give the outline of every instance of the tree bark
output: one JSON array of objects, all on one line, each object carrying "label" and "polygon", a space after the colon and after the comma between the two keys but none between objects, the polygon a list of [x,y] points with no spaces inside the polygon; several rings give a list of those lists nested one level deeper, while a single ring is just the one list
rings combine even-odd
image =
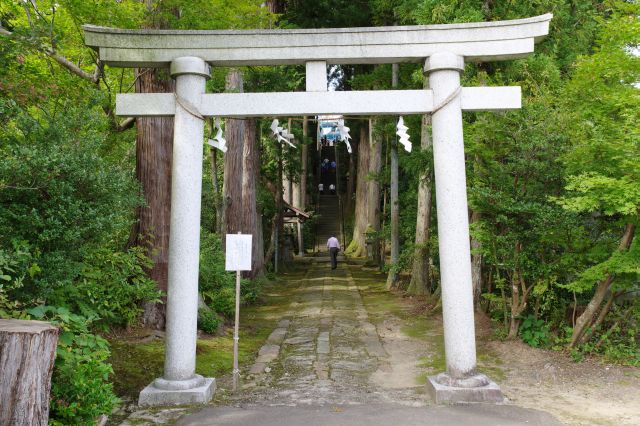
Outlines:
[{"label": "tree bark", "polygon": [[[290,167],[289,166],[288,177],[289,204],[293,206],[296,202],[297,199],[296,194],[296,184],[294,181],[294,177]],[[292,123],[294,122],[289,117],[288,124],[288,132],[293,133]],[[288,146],[287,151],[289,152],[288,159],[292,158],[291,152],[292,148]],[[293,151],[296,152],[298,151]]]},{"label": "tree bark", "polygon": [[352,239],[346,251],[349,254],[355,257],[359,257],[366,256],[367,252],[365,238],[365,234],[367,227],[367,210],[368,184],[367,179],[369,168],[369,156],[370,150],[368,134],[368,127],[363,125],[360,132],[360,138],[357,147],[358,162],[356,190],[354,230]]},{"label": "tree bark", "polygon": [[[482,289],[482,253],[480,253],[481,244],[479,240],[471,236],[470,246],[471,250],[471,262],[472,284],[474,305],[476,310],[480,312],[480,300]],[[480,213],[474,210],[471,214],[471,218],[470,223],[473,224],[479,222],[481,217]]]},{"label": "tree bark", "polygon": [[25,426],[46,426],[48,422],[51,379],[54,366],[58,336],[58,329],[49,323],[40,321],[8,320],[0,319],[0,425]]},{"label": "tree bark", "polygon": [[600,311],[596,319],[590,326],[589,330],[585,333],[583,335],[581,339],[582,342],[586,342],[592,337],[595,332],[602,324],[607,315],[610,311],[616,299],[623,291],[618,291],[610,294],[610,295],[607,301]]},{"label": "tree bark", "polygon": [[[382,141],[379,135],[374,134],[375,120],[369,120],[369,140],[371,148],[370,152],[369,167],[368,192],[367,201],[367,216],[368,224],[367,229],[371,232],[377,234],[380,230],[381,213],[380,208],[380,180],[379,180],[382,164]],[[380,250],[380,239],[376,236],[371,243],[372,250],[371,254],[374,262],[380,264],[381,251]]]},{"label": "tree bark", "polygon": [[412,268],[411,280],[408,289],[408,294],[423,295],[431,293],[430,272],[430,251],[429,246],[432,203],[433,171],[431,160],[432,158],[432,142],[429,127],[431,123],[431,114],[426,114],[422,116],[421,137],[421,149],[423,153],[427,155],[429,159],[429,163],[422,172],[419,178],[417,214],[415,245]]},{"label": "tree bark", "polygon": [[284,2],[281,0],[267,0],[265,3],[271,13],[282,13],[284,9]]},{"label": "tree bark", "polygon": [[299,188],[299,208],[306,212],[307,202],[307,184],[309,147],[307,143],[308,131],[308,117],[304,116],[303,119],[303,127],[302,125],[303,139],[301,149],[301,172]]},{"label": "tree bark", "polygon": [[[223,248],[225,234],[234,234],[242,230],[242,194],[243,172],[243,153],[245,126],[244,120],[238,119],[227,119],[225,127],[225,136],[228,148],[224,158],[224,179],[223,188],[224,200],[223,204],[224,210],[224,217]],[[226,90],[230,92],[243,92],[243,82],[241,72],[235,69],[229,72],[226,77]]]},{"label": "tree bark", "polygon": [[356,178],[355,173],[355,167],[354,154],[353,152],[349,155],[348,174],[345,199],[346,199],[345,208],[345,214],[348,218],[351,214],[353,209],[353,202],[355,182]]},{"label": "tree bark", "polygon": [[254,278],[264,274],[264,258],[259,240],[263,236],[259,233],[258,220],[259,220],[256,202],[256,183],[259,172],[259,162],[257,153],[256,128],[256,119],[249,119],[245,121],[244,142],[242,156],[243,161],[242,184],[242,231],[243,233],[252,235],[252,269],[243,273],[246,278]]},{"label": "tree bark", "polygon": [[524,278],[521,272],[519,261],[522,250],[522,243],[516,240],[514,252],[515,265],[511,282],[512,291],[511,296],[511,304],[510,325],[507,338],[514,339],[518,333],[521,321],[520,317],[526,308],[528,301],[528,296],[534,285],[527,286]]},{"label": "tree bark", "polygon": [[[398,273],[396,269],[399,259],[400,246],[399,237],[399,211],[398,188],[398,149],[395,134],[390,147],[390,154],[391,158],[390,167],[391,168],[390,197],[391,212],[390,225],[391,267],[388,274],[386,286],[388,290],[396,286]],[[398,64],[392,64],[392,88],[397,88],[398,82]]]},{"label": "tree bark", "polygon": [[[596,290],[585,311],[579,316],[576,322],[569,347],[575,347],[578,343],[582,342],[582,338],[589,324],[593,323],[593,318],[596,314],[606,295],[614,279],[614,274],[609,274],[597,284]],[[636,226],[629,222],[625,227],[624,233],[618,248],[619,252],[628,250],[633,240]]]},{"label": "tree bark", "polygon": [[[168,264],[171,198],[171,172],[173,137],[173,117],[140,117],[136,122],[137,131],[136,138],[136,176],[142,187],[145,205],[138,209],[138,218],[137,229],[134,229],[134,239],[133,244],[145,247],[148,255],[154,264],[148,272],[149,277],[155,281],[159,289],[166,293],[168,284]],[[137,93],[169,93],[174,91],[175,83],[164,69],[137,69],[135,87]],[[164,328],[165,318],[165,303],[145,303],[143,321],[147,327],[158,329]]]},{"label": "tree bark", "polygon": [[284,174],[284,157],[283,146],[277,141],[278,165],[278,171],[276,199],[275,231],[274,234],[275,264],[274,270],[278,273],[278,267],[283,256],[282,257],[283,223],[284,195],[284,182],[283,178]]},{"label": "tree bark", "polygon": [[213,191],[215,199],[214,198],[215,219],[214,228],[214,232],[218,234],[222,234],[223,228],[222,224],[224,213],[224,208],[222,204],[222,199],[220,193],[218,178],[218,156],[217,149],[211,147],[210,151],[209,156],[211,164],[211,170]]},{"label": "tree bark", "polygon": [[264,259],[264,263],[265,265],[269,264],[275,252],[276,238],[276,234],[278,223],[278,213],[275,213],[271,220],[271,229],[270,234],[269,245],[265,254]]},{"label": "tree bark", "polygon": [[395,267],[399,260],[399,212],[398,189],[398,152],[396,142],[391,142],[391,164],[390,200],[391,212],[390,225],[391,267],[388,274],[386,286],[390,289],[396,286],[398,273]]}]

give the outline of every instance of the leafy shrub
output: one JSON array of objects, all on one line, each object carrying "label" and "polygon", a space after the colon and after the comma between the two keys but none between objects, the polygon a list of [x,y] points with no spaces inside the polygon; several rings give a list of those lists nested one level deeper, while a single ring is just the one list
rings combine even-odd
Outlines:
[{"label": "leafy shrub", "polygon": [[235,284],[235,275],[225,270],[225,258],[221,243],[220,236],[203,230],[201,234],[200,260],[199,279],[199,283],[200,291],[205,293],[225,287],[233,287]]},{"label": "leafy shrub", "polygon": [[[48,297],[54,289],[71,284],[83,269],[83,258],[96,247],[110,247],[115,251],[127,238],[135,209],[142,201],[139,195],[139,187],[126,164],[110,160],[101,155],[106,144],[104,128],[106,121],[100,108],[65,106],[57,119],[48,121],[34,113],[16,107],[3,118],[7,121],[0,136],[0,235],[27,242],[38,255],[38,265],[44,272],[33,277],[25,276],[23,288],[14,292],[16,299],[24,302]],[[11,240],[0,239],[0,248],[9,249],[6,244]]]},{"label": "leafy shrub", "polygon": [[221,314],[227,318],[233,318],[235,310],[235,288],[231,287],[224,287],[212,292],[207,293],[208,298],[210,301],[210,307],[217,312]]},{"label": "leafy shrub", "polygon": [[61,329],[52,381],[50,415],[50,425],[84,425],[93,424],[94,419],[101,414],[109,413],[119,401],[115,395],[109,377],[113,372],[110,364],[106,362],[110,355],[108,342],[101,337],[91,333],[88,328],[94,319],[72,314],[66,308],[50,306],[40,306],[27,311],[33,318],[52,322]]},{"label": "leafy shrub", "polygon": [[632,300],[629,302],[622,301],[621,305],[614,305],[609,314],[609,320],[604,322],[604,327],[596,331],[590,340],[578,346],[574,349],[582,354],[597,354],[602,356],[606,361],[619,364],[635,366],[640,366],[640,323],[638,322],[640,317],[640,301],[636,300]]},{"label": "leafy shrub", "polygon": [[222,322],[219,316],[215,312],[200,309],[198,315],[198,329],[199,329],[209,334],[215,334],[218,330]]},{"label": "leafy shrub", "polygon": [[54,305],[67,305],[72,311],[81,313],[86,316],[97,316],[103,326],[112,325],[129,326],[135,323],[142,312],[141,306],[143,302],[160,300],[160,293],[157,289],[155,282],[146,275],[145,270],[151,266],[151,262],[141,247],[134,247],[125,252],[114,252],[105,248],[93,250],[85,257],[78,277],[72,286],[66,286],[56,291],[51,299]]},{"label": "leafy shrub", "polygon": [[0,318],[21,318],[25,315],[21,310],[22,304],[11,297],[13,292],[20,289],[23,285],[25,277],[32,277],[40,272],[39,266],[33,260],[33,256],[27,243],[23,241],[13,241],[11,249],[4,250],[0,247]]},{"label": "leafy shrub", "polygon": [[261,294],[264,283],[266,279],[264,278],[257,278],[252,280],[246,279],[241,280],[241,303],[247,305],[253,304],[257,302]]},{"label": "leafy shrub", "polygon": [[549,329],[545,322],[541,319],[537,319],[532,314],[524,318],[520,326],[519,332],[522,339],[525,343],[533,347],[540,347],[548,344],[550,340],[550,334]]}]

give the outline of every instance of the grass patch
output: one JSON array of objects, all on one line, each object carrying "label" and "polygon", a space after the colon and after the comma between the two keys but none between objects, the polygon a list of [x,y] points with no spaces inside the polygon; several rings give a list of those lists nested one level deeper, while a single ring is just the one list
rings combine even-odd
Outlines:
[{"label": "grass patch", "polygon": [[[164,357],[165,350],[163,341],[157,341],[149,343],[142,343],[122,341],[112,341],[112,353],[111,362],[115,373],[114,382],[114,390],[119,397],[137,398],[141,390],[157,377],[161,377],[163,373]],[[232,328],[228,335],[198,339],[196,350],[196,373],[208,377],[218,377],[231,373],[233,364],[233,343]],[[251,363],[255,357],[256,353],[269,334],[270,330],[263,328],[240,333],[239,350],[239,365],[245,365]]]},{"label": "grass patch", "polygon": [[501,366],[503,365],[503,361],[493,353],[483,344],[477,346],[477,361],[478,369],[481,373],[485,374],[493,380],[498,382],[506,379],[506,374],[504,370]]},{"label": "grass patch", "polygon": [[[241,367],[250,365],[254,360],[258,351],[278,322],[288,311],[293,295],[305,273],[302,265],[293,264],[286,273],[279,275],[275,280],[265,284],[262,297],[257,306],[241,307],[239,351],[239,363]],[[115,338],[110,340],[111,346],[111,361],[114,371],[114,390],[119,397],[137,399],[139,392],[156,378],[162,376],[164,363],[164,341],[159,340],[148,343]],[[220,377],[231,373],[233,365],[233,329],[229,324],[223,336],[214,336],[198,339],[196,350],[196,372],[206,377]]]},{"label": "grass patch", "polygon": [[110,361],[114,370],[114,391],[120,397],[125,397],[137,399],[139,392],[153,380],[162,375],[164,360],[164,351],[163,342],[156,342],[141,344],[123,341],[111,340],[111,357]]},{"label": "grass patch", "polygon": [[386,276],[381,273],[369,271],[364,271],[357,267],[352,267],[351,272],[355,285],[357,286],[369,316],[369,320],[374,324],[378,324],[382,322],[387,314],[392,314],[400,318],[405,319],[409,316],[407,310],[397,298],[386,289]]},{"label": "grass patch", "polygon": [[408,320],[401,328],[402,333],[410,337],[419,339],[424,340],[428,340],[428,335],[427,333],[429,329],[426,318],[416,318],[412,320]]}]

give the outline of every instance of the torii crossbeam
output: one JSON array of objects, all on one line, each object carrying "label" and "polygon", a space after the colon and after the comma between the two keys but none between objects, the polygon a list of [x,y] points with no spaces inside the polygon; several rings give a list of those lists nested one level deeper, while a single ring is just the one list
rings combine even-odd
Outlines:
[{"label": "torii crossbeam", "polygon": [[[336,114],[351,115],[381,115],[432,114],[432,124],[446,364],[446,372],[430,378],[428,387],[438,402],[503,401],[499,387],[485,376],[476,372],[476,357],[462,115],[462,111],[503,110],[521,108],[520,87],[460,87],[460,75],[466,61],[490,61],[522,58],[533,52],[535,44],[547,35],[552,14],[517,20],[446,25],[329,29],[229,31],[129,30],[84,26],[86,44],[98,50],[100,61],[110,66],[127,67],[168,67],[176,81],[176,94],[119,94],[116,100],[116,114],[126,116],[174,116],[174,128],[166,333],[165,373],[140,393],[139,405],[191,404],[208,402],[215,389],[215,380],[195,375],[201,189],[204,125],[203,117],[287,116]],[[404,90],[345,92],[327,92],[326,64],[376,64],[420,61],[429,77],[430,90]],[[306,92],[269,93],[205,94],[205,82],[213,66],[277,65],[306,64]]]}]

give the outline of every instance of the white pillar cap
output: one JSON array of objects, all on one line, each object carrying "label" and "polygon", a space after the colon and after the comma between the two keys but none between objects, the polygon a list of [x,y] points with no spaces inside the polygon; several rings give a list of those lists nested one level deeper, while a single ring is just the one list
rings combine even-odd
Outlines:
[{"label": "white pillar cap", "polygon": [[173,60],[170,65],[170,75],[175,78],[177,76],[186,74],[199,75],[210,79],[210,66],[202,58],[189,56],[187,57],[180,57]]},{"label": "white pillar cap", "polygon": [[444,70],[448,69],[451,70],[464,71],[464,57],[450,52],[437,52],[427,58],[424,67],[424,72],[427,73],[438,70]]}]

